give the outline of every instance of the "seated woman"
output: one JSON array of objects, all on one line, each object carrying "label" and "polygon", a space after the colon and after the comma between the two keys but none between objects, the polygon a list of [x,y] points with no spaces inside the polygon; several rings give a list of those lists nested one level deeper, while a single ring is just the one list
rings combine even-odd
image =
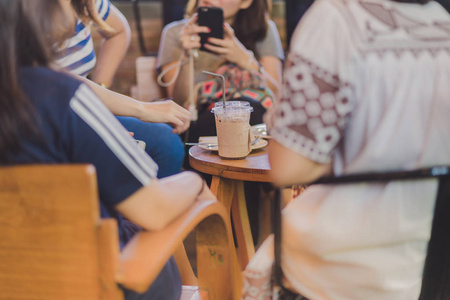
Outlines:
[{"label": "seated woman", "polygon": [[[157,230],[166,226],[199,199],[215,199],[213,195],[200,177],[192,172],[185,172],[161,179],[156,179],[157,167],[152,158],[139,148],[126,130],[87,85],[68,74],[50,69],[54,63],[51,51],[58,35],[71,25],[73,14],[63,12],[58,0],[0,0],[0,107],[0,165],[32,164],[89,163],[96,167],[101,213],[102,217],[113,217],[118,221],[121,246],[127,242],[132,234],[124,222],[123,217],[147,230]],[[171,259],[147,292],[141,295],[125,289],[126,300],[165,299],[179,300],[181,283],[177,267]]]},{"label": "seated woman", "polygon": [[[317,0],[303,18],[294,33],[284,75],[283,96],[274,111],[269,155],[274,183],[279,186],[310,182],[331,172],[337,175],[412,169],[450,163],[450,101],[450,32],[443,29],[450,24],[450,15],[437,2],[424,0],[395,2],[386,0]],[[415,182],[397,182],[332,186],[316,185],[309,187],[283,210],[282,268],[288,293],[302,294],[305,298],[284,295],[281,299],[302,299],[319,300],[360,299],[370,300],[389,299],[418,299],[421,288],[422,273],[431,229],[437,183],[431,179]],[[266,240],[246,269],[248,287],[245,299],[260,299],[257,290],[269,297],[268,284],[272,262],[272,241]]]},{"label": "seated woman", "polygon": [[[278,93],[278,85],[281,80],[281,70],[284,54],[279,35],[274,22],[269,19],[268,13],[271,7],[271,0],[235,0],[231,1],[205,0],[189,0],[187,6],[187,13],[190,18],[168,24],[163,31],[158,56],[158,67],[164,74],[163,78],[165,83],[174,82],[166,88],[168,95],[174,98],[180,105],[189,106],[188,100],[190,80],[189,63],[190,51],[194,49],[198,56],[194,61],[194,68],[193,81],[196,85],[207,80],[209,76],[202,73],[202,71],[216,72],[220,66],[227,78],[237,80],[246,78],[243,86],[250,84],[266,87],[273,92],[274,98]],[[204,26],[198,26],[196,11],[199,6],[210,6],[222,8],[224,16],[224,39],[210,38],[204,47],[211,52],[199,51],[201,45],[199,33],[209,32],[209,28]],[[218,99],[201,93],[195,96],[204,99],[203,103],[197,103],[198,115],[198,122],[189,129],[189,140],[196,142],[201,135],[216,135],[214,118],[210,111],[211,102]],[[271,102],[254,97],[239,95],[237,99],[249,101],[254,108],[251,119],[252,125],[262,122],[262,116]],[[177,75],[177,65],[180,72]]]},{"label": "seated woman", "polygon": [[[127,21],[121,13],[107,0],[66,0],[61,2],[65,10],[70,11],[77,16],[71,25],[70,34],[60,48],[57,63],[60,68],[77,76],[92,88],[109,109],[116,115],[123,126],[133,133],[135,138],[146,143],[145,151],[155,160],[159,167],[158,176],[160,178],[180,172],[184,155],[184,147],[178,135],[186,130],[190,123],[190,112],[170,100],[147,103],[135,100],[104,88],[110,86],[114,76],[128,48],[130,40],[130,29]],[[91,27],[96,28],[104,40],[100,46],[98,60],[95,53],[91,33]],[[88,74],[91,80],[85,79]]]}]

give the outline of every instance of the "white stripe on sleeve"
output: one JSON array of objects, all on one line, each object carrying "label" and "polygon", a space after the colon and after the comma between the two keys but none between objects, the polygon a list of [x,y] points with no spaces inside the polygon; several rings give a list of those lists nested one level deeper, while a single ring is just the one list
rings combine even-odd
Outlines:
[{"label": "white stripe on sleeve", "polygon": [[[112,114],[109,110],[103,103],[99,98],[98,101],[91,101],[90,99],[92,92],[87,86],[86,89],[80,90],[80,98],[84,100],[83,103],[87,106],[93,111],[105,116],[109,119],[105,121],[108,127],[113,131],[121,132],[125,130],[126,134],[116,136],[117,139],[119,139],[126,149],[128,151],[132,151],[136,149],[134,141],[119,121]],[[145,164],[149,163],[148,160],[150,159],[151,163],[153,163],[156,170],[158,170],[158,167],[154,161],[150,157],[147,153],[139,149],[141,151],[137,151],[136,156],[137,158],[141,159],[140,163]],[[129,144],[129,140],[132,140],[133,142]],[[85,91],[90,92],[85,94]]]},{"label": "white stripe on sleeve", "polygon": [[[108,146],[117,157],[126,167],[143,185],[147,185],[156,175],[158,167],[154,161],[144,152],[136,146],[131,137],[119,122],[103,104],[99,98],[86,86],[82,84],[73,97],[70,102],[71,107],[77,115],[87,123],[101,138]],[[97,109],[99,107],[102,109]]]}]

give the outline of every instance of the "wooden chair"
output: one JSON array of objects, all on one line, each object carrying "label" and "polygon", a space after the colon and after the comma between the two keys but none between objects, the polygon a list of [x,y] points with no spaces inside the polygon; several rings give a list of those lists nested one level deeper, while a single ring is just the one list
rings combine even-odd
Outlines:
[{"label": "wooden chair", "polygon": [[59,299],[104,299],[113,300],[124,299],[117,283],[141,293],[147,289],[160,271],[165,262],[180,246],[184,237],[196,227],[198,286],[203,299],[239,299],[242,281],[237,265],[235,252],[228,242],[232,239],[229,218],[223,206],[215,201],[203,201],[198,203],[161,231],[138,233],[120,254],[119,249],[117,225],[115,219],[100,219],[95,167],[88,165],[32,165],[0,168],[0,299],[40,299],[44,300]]},{"label": "wooden chair", "polygon": [[[354,174],[337,177],[324,177],[310,184],[346,184],[383,182],[403,180],[418,180],[430,178],[436,178],[439,182],[437,193],[432,226],[431,237],[428,246],[426,259],[423,273],[421,293],[419,300],[445,300],[450,299],[450,187],[450,166],[436,166],[432,167],[408,171],[391,172],[383,173]],[[281,250],[281,192],[278,189],[273,205],[273,220],[275,262],[273,271],[276,285],[282,287]]]}]

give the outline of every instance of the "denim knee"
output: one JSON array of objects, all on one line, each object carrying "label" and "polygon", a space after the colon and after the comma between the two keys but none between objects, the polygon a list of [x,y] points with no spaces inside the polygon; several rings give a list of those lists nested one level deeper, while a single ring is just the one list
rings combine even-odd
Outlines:
[{"label": "denim knee", "polygon": [[159,168],[158,174],[158,178],[161,178],[175,174],[180,172],[182,167],[184,156],[184,146],[180,137],[172,132],[173,128],[167,124],[159,123],[147,123],[131,117],[117,117],[118,119],[127,130],[134,133],[134,139],[145,141],[146,145],[145,150],[157,164]]}]

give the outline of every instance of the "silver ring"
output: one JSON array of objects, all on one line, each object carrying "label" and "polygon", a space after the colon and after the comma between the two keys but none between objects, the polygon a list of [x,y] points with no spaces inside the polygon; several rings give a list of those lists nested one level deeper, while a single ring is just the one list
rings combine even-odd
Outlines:
[{"label": "silver ring", "polygon": [[195,36],[193,35],[191,35],[190,38],[191,41],[194,41],[195,40]]}]

